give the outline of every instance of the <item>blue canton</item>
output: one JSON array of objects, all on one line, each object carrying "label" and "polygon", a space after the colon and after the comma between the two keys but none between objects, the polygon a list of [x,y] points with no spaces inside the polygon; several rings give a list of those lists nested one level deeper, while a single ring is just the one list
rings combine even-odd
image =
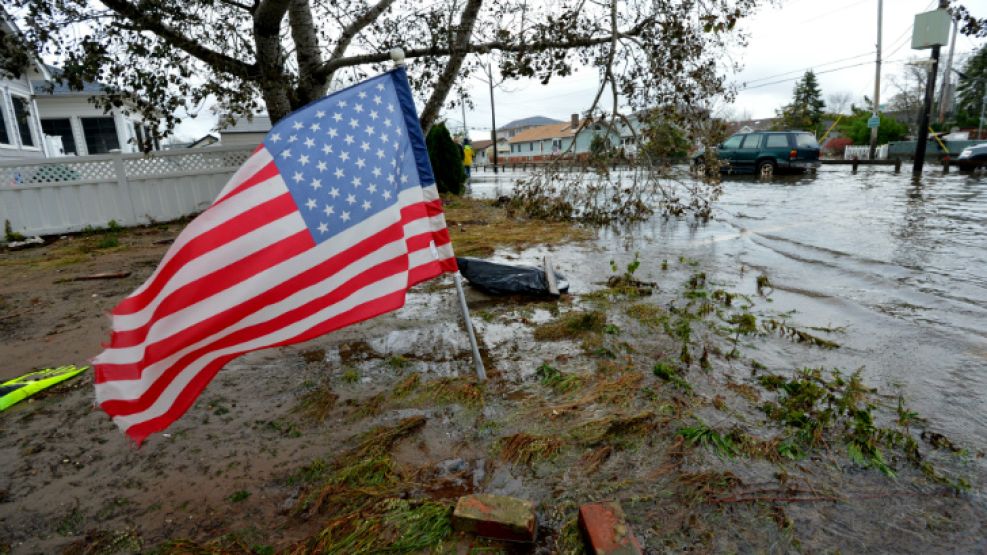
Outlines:
[{"label": "blue canton", "polygon": [[263,142],[271,154],[313,238],[320,243],[386,209],[395,206],[400,190],[420,185],[403,112],[390,74],[384,74],[330,95],[291,114],[274,126]]}]

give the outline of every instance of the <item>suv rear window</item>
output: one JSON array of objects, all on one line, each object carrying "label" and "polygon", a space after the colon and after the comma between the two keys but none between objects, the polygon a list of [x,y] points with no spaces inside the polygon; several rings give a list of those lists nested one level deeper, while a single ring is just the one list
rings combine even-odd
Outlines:
[{"label": "suv rear window", "polygon": [[766,148],[787,148],[789,144],[787,135],[781,134],[773,134],[768,136],[766,144]]},{"label": "suv rear window", "polygon": [[796,139],[798,147],[807,147],[818,148],[818,144],[814,136],[810,134],[806,133],[801,133],[796,135]]},{"label": "suv rear window", "polygon": [[759,134],[751,134],[747,135],[741,148],[748,149],[752,149],[760,147],[760,140],[763,135]]}]

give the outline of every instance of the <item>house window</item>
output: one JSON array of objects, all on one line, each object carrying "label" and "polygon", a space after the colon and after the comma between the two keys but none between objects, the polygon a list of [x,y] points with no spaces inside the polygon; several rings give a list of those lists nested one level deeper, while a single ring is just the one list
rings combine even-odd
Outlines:
[{"label": "house window", "polygon": [[533,152],[534,148],[534,143],[529,143],[529,152]]},{"label": "house window", "polygon": [[11,98],[14,111],[14,117],[19,134],[22,146],[28,146],[33,147],[37,146],[35,142],[30,123],[31,116],[29,106],[29,102],[27,98],[18,96],[12,96]]},{"label": "house window", "polygon": [[78,154],[69,118],[58,118],[56,119],[42,119],[41,122],[43,132],[48,135],[61,137],[63,149],[66,155],[73,155]]},{"label": "house window", "polygon": [[11,140],[8,131],[5,104],[2,92],[0,90],[0,144],[11,145]]},{"label": "house window", "polygon": [[94,118],[81,118],[87,148],[89,154],[103,154],[120,148],[115,125],[112,117],[98,117]]}]

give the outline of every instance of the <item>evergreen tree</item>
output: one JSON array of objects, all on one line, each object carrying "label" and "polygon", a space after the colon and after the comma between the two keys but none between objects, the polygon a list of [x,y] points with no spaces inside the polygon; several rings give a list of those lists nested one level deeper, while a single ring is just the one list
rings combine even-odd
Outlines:
[{"label": "evergreen tree", "polygon": [[963,69],[963,75],[960,79],[957,86],[957,120],[966,120],[961,122],[976,127],[976,122],[979,117],[983,100],[987,90],[987,44],[974,55],[968,60]]},{"label": "evergreen tree", "polygon": [[464,187],[466,179],[462,153],[459,146],[453,140],[450,133],[443,122],[433,125],[429,131],[426,140],[427,149],[435,178],[438,191],[442,193],[449,193],[460,195],[464,192]]},{"label": "evergreen tree", "polygon": [[782,129],[791,130],[801,130],[817,132],[824,113],[825,103],[822,99],[821,92],[814,74],[811,70],[806,72],[801,80],[797,82],[793,92],[793,101],[776,112],[780,120],[779,125]]}]

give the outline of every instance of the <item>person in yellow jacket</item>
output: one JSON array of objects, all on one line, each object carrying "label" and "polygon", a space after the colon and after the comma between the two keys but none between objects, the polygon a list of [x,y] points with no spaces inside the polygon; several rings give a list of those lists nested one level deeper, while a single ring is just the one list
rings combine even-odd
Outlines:
[{"label": "person in yellow jacket", "polygon": [[469,139],[464,139],[463,154],[463,160],[466,176],[468,180],[471,176],[471,168],[473,161],[474,152],[470,144]]}]

